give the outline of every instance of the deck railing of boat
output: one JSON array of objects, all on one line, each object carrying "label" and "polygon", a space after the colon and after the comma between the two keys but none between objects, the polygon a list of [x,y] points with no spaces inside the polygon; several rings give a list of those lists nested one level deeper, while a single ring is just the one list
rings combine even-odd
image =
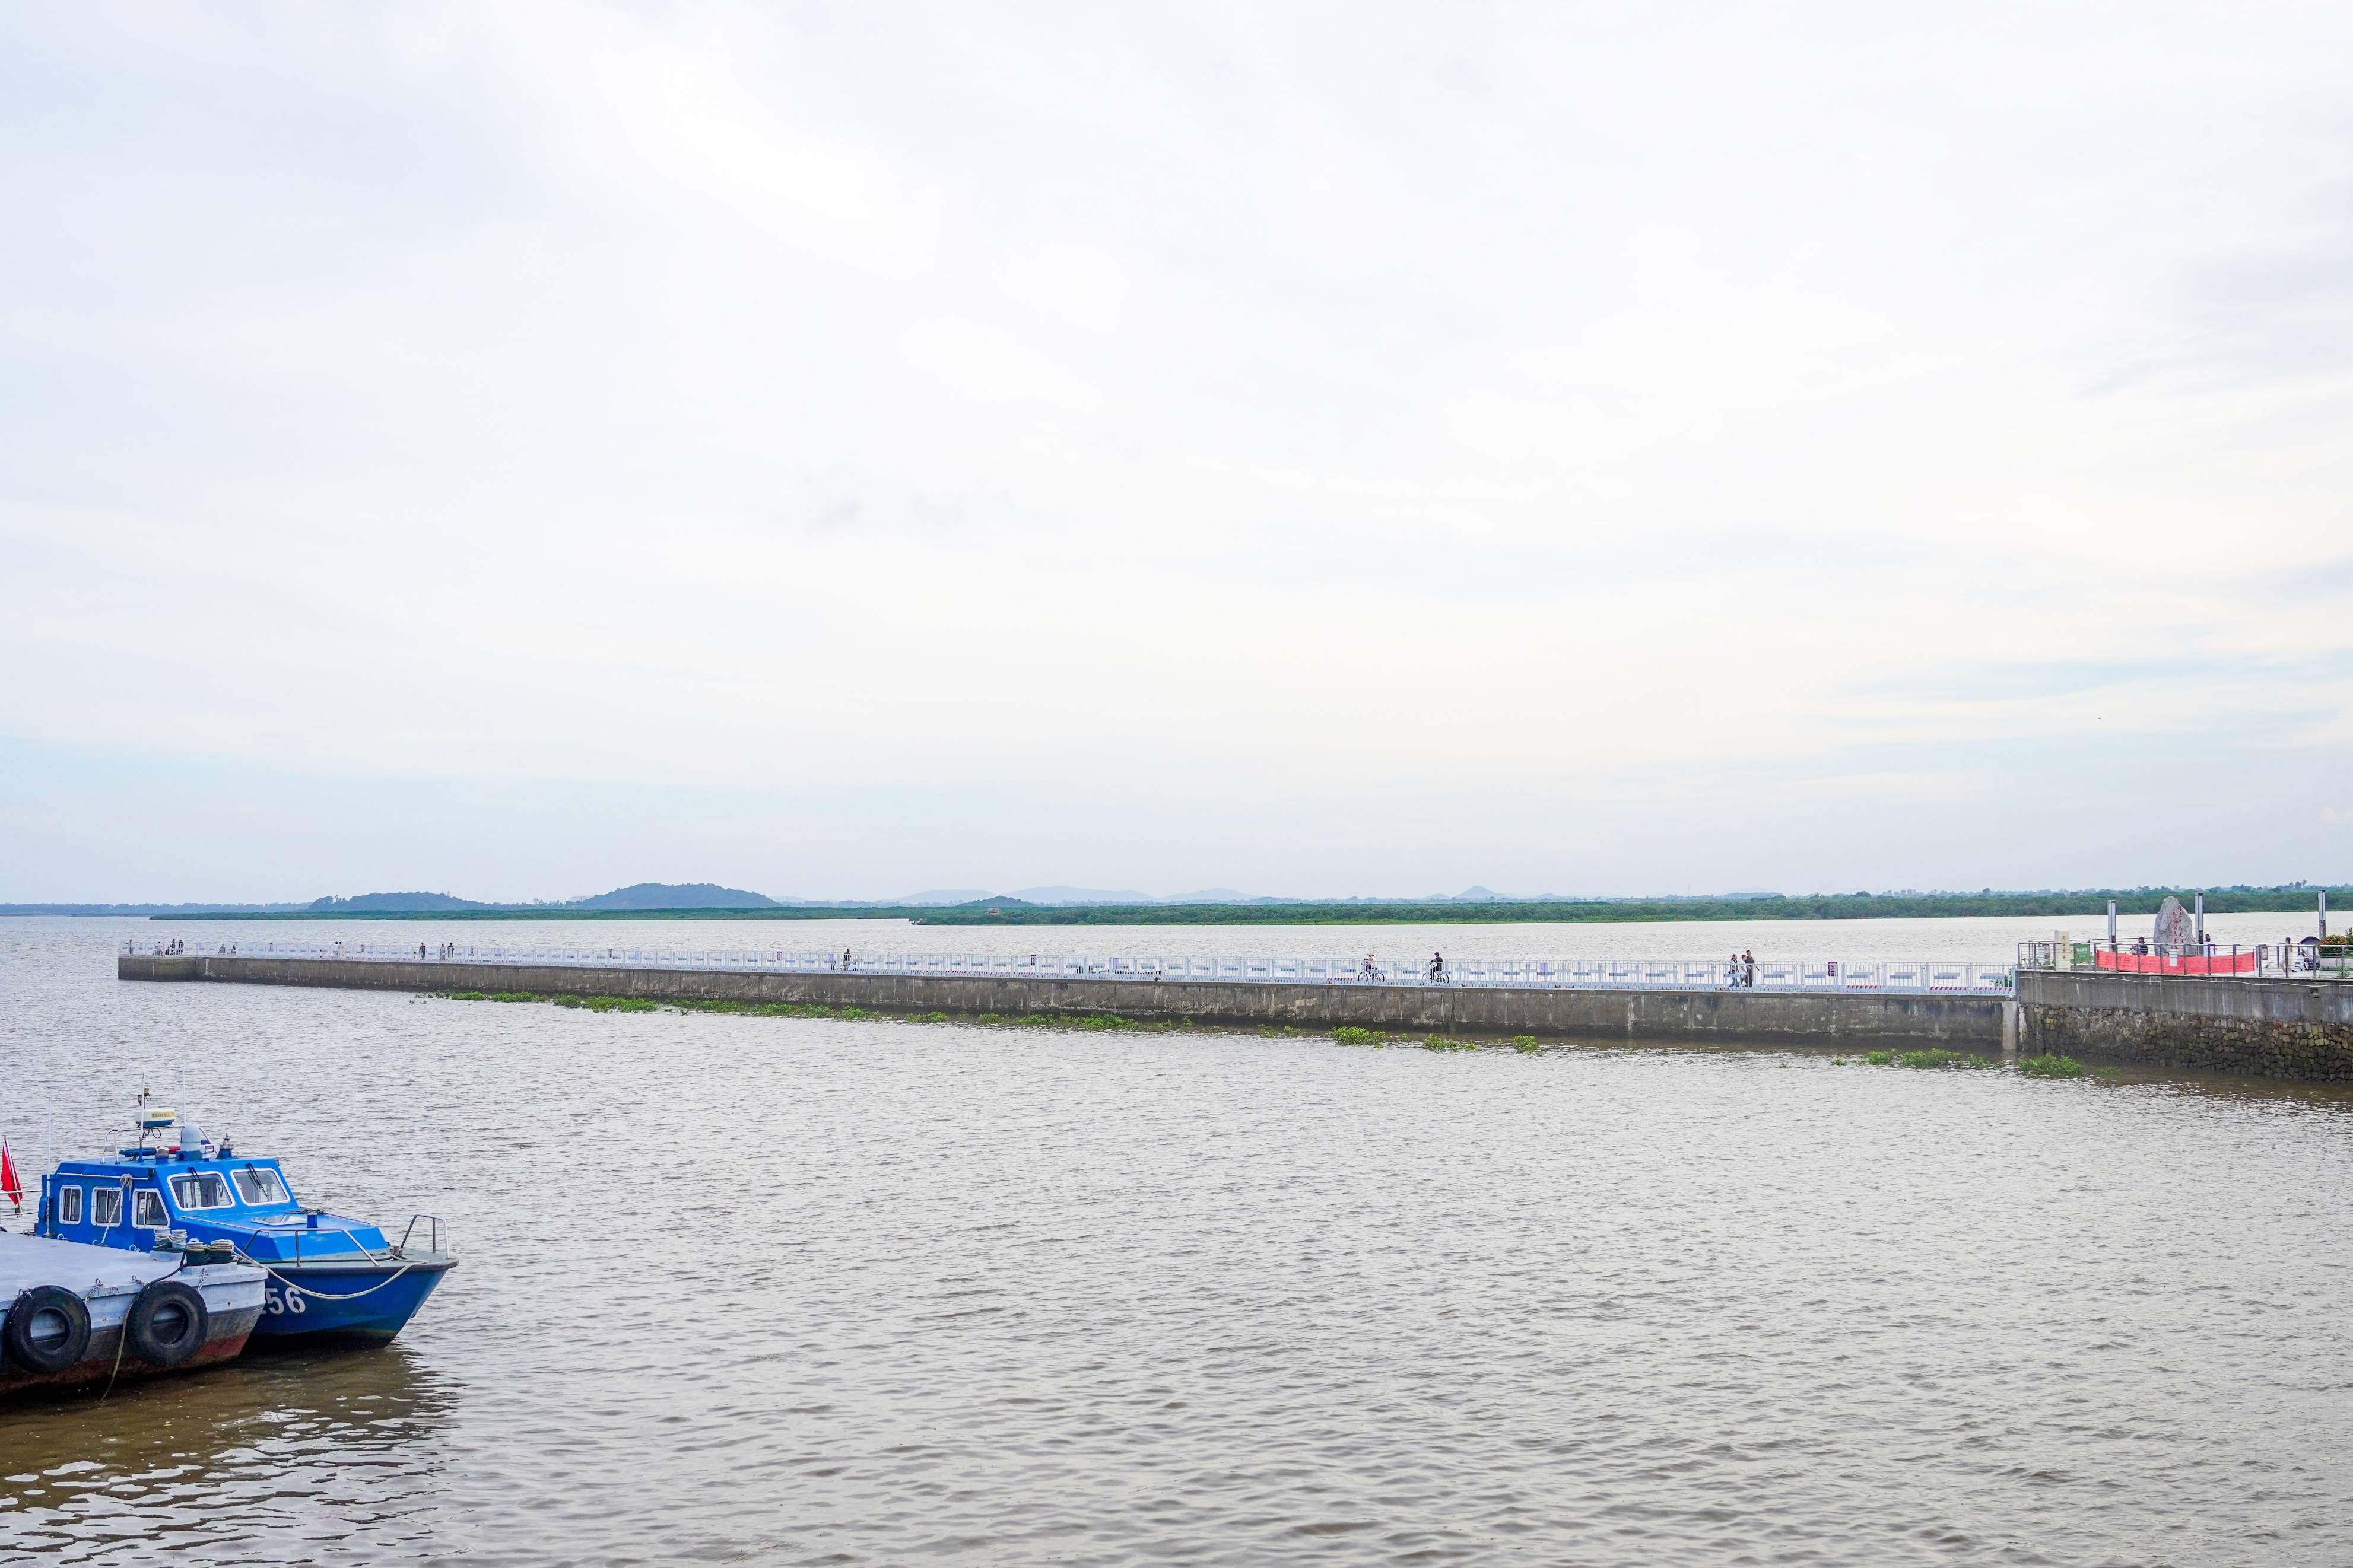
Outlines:
[{"label": "deck railing of boat", "polygon": [[443,1253],[442,1237],[444,1223],[439,1216],[427,1214],[413,1215],[400,1242],[392,1249],[396,1256],[406,1257],[409,1244],[420,1222],[427,1226],[427,1252],[432,1256]]},{"label": "deck railing of boat", "polygon": [[[292,1231],[294,1236],[294,1256],[289,1262],[299,1266],[302,1261],[302,1237],[306,1235],[339,1234],[351,1243],[352,1248],[362,1256],[373,1259],[379,1256],[377,1252],[360,1241],[355,1235],[343,1226],[313,1226],[309,1224],[311,1215],[305,1214],[297,1215],[265,1215],[257,1222],[257,1228],[273,1232]],[[413,1216],[401,1244],[386,1248],[386,1256],[406,1258],[405,1249],[419,1221],[429,1222],[428,1235],[433,1244],[432,1250],[437,1253],[443,1223],[437,1215],[418,1215]]]}]

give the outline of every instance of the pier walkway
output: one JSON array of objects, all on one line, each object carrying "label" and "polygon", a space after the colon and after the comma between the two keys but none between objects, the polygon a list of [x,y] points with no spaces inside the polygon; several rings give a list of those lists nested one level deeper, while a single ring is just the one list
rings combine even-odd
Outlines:
[{"label": "pier walkway", "polygon": [[[1475,958],[1450,962],[1442,974],[1431,974],[1424,959],[1375,958],[1368,972],[1364,958],[1148,955],[920,954],[878,951],[844,953],[783,949],[357,942],[292,942],[220,943],[210,955],[362,963],[448,963],[517,966],[697,970],[724,973],[829,973],[1154,983],[1174,982],[1686,991],[1746,990],[1781,992],[2008,996],[2014,992],[2011,964],[1883,960],[1810,959],[1756,962],[1753,983],[1736,980],[1725,961]],[[162,953],[170,943],[124,943],[124,954]]]},{"label": "pier walkway", "polygon": [[[1418,1031],[1488,1037],[1909,1048],[1932,1045],[1979,1050],[2004,1049],[2014,1037],[2005,970],[2000,989],[1930,991],[1928,966],[1871,965],[1871,988],[1848,988],[1846,966],[1839,966],[1836,989],[1783,985],[1748,985],[1671,984],[1605,985],[1525,963],[1507,975],[1465,964],[1459,978],[1362,977],[1360,962],[1319,973],[1258,972],[1250,960],[1214,960],[1240,966],[1228,973],[1117,967],[1119,959],[1071,959],[1076,973],[991,958],[920,969],[916,959],[820,968],[770,951],[725,963],[622,950],[566,949],[536,954],[465,952],[427,944],[427,951],[315,952],[121,952],[117,972],[121,980],[217,982],[428,992],[470,991],[859,1008],[879,1013],[1082,1016],[1095,1015],[1208,1024]],[[1980,980],[1972,966],[1953,966],[1965,985]],[[1311,960],[1263,960],[1265,965],[1314,964]]]}]

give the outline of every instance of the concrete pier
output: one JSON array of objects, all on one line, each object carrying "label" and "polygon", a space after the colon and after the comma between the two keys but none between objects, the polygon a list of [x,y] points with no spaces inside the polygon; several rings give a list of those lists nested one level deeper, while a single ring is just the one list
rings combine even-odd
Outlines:
[{"label": "concrete pier", "polygon": [[2353,1081],[2353,982],[2020,969],[2016,978],[2023,1030],[2021,1048],[2029,1054],[2060,1053],[2094,1061],[2321,1081]]},{"label": "concrete pier", "polygon": [[418,992],[475,991],[862,1007],[876,1012],[1082,1016],[1114,1013],[1129,1018],[1246,1026],[1342,1026],[1497,1039],[1529,1034],[1545,1039],[1912,1049],[1931,1047],[1992,1052],[2002,1047],[2005,996],[1737,990],[1688,991],[1541,987],[1052,978],[857,973],[770,973],[642,967],[126,953],[118,956],[118,978],[322,986]]}]

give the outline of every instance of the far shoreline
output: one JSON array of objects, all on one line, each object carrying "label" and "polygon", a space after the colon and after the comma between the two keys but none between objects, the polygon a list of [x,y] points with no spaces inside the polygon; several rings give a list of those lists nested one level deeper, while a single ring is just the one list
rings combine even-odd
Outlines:
[{"label": "far shoreline", "polygon": [[[968,927],[1593,924],[2000,918],[2105,919],[2111,898],[2119,915],[2152,915],[2169,895],[2189,905],[2200,889],[2138,889],[2017,894],[1946,895],[1830,895],[1744,899],[1250,903],[1184,905],[1027,905],[1009,900],[950,906],[808,906],[607,910],[522,907],[413,910],[140,910],[126,909],[23,908],[0,913],[133,916],[155,921],[902,921],[921,927]],[[2353,887],[2207,890],[2204,906],[2208,914],[2311,913],[2323,890],[2337,898],[2339,908],[2353,908]]]}]

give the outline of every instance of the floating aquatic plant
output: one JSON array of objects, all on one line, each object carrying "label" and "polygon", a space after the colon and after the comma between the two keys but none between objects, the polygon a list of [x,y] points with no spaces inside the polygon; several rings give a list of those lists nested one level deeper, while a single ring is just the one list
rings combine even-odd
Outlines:
[{"label": "floating aquatic plant", "polygon": [[2085,1068],[2083,1063],[2073,1058],[2063,1054],[2045,1054],[2024,1058],[2018,1064],[2021,1076],[2049,1079],[2078,1079],[2084,1076]]}]

